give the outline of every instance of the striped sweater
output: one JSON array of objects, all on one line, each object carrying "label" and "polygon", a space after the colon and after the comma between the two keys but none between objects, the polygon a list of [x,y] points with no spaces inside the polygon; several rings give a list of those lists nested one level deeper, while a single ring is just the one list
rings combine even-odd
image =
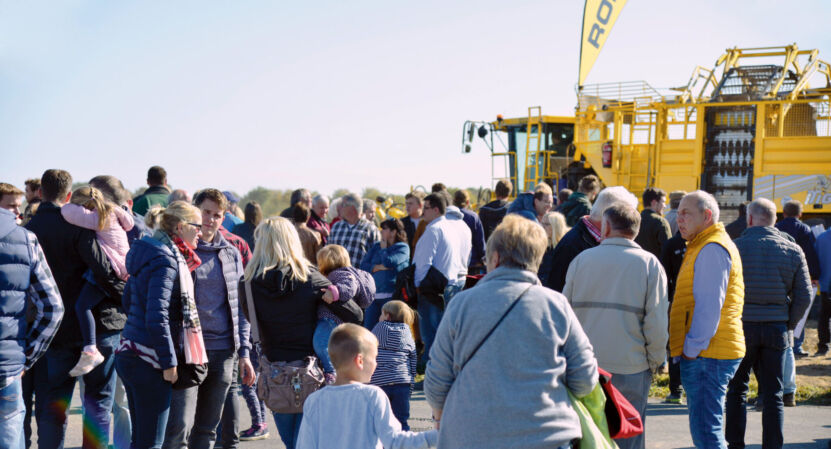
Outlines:
[{"label": "striped sweater", "polygon": [[417,357],[415,343],[408,324],[381,321],[371,330],[379,342],[377,361],[377,367],[371,379],[370,384],[378,386],[397,384],[412,384],[415,378]]}]

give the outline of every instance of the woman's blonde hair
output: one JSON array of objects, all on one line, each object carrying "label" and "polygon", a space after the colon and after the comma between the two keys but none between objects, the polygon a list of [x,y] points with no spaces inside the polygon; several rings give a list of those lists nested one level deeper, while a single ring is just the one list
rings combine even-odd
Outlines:
[{"label": "woman's blonde hair", "polygon": [[544,220],[550,225],[552,231],[549,244],[552,248],[555,247],[562,238],[570,229],[567,225],[565,217],[561,212],[551,211],[544,216]]},{"label": "woman's blonde hair", "polygon": [[527,270],[536,273],[547,246],[547,236],[545,230],[538,224],[519,215],[509,214],[504,218],[502,222],[493,232],[487,242],[486,249],[486,257],[489,262],[494,252],[499,253],[499,265]]},{"label": "woman's blonde hair", "polygon": [[254,231],[255,249],[252,257],[245,270],[244,281],[253,280],[257,275],[264,276],[267,271],[284,267],[290,267],[292,279],[304,282],[308,280],[310,272],[310,263],[306,258],[297,232],[293,224],[287,219],[280,217],[272,217],[263,220]]},{"label": "woman's blonde hair", "polygon": [[323,247],[317,253],[317,261],[320,272],[326,276],[336,269],[351,266],[350,258],[348,253],[344,247],[339,245],[330,244]]},{"label": "woman's blonde hair", "polygon": [[84,186],[75,190],[72,194],[70,201],[71,203],[85,207],[87,209],[96,211],[98,215],[98,230],[105,230],[109,221],[110,214],[115,206],[106,201],[101,191],[96,188],[89,186]]},{"label": "woman's blonde hair", "polygon": [[174,201],[165,208],[157,205],[150,208],[145,216],[145,223],[151,229],[158,230],[162,230],[170,234],[175,233],[177,226],[180,222],[189,223],[201,223],[202,218],[200,210],[188,202],[182,201]]},{"label": "woman's blonde hair", "polygon": [[387,314],[390,322],[403,323],[407,324],[409,327],[413,322],[413,312],[407,304],[399,300],[393,300],[386,303],[382,308],[382,312]]}]

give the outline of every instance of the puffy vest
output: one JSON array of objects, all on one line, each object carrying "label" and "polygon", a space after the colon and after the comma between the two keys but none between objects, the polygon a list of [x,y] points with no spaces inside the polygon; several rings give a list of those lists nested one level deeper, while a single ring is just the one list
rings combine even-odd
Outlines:
[{"label": "puffy vest", "polygon": [[29,240],[36,238],[23,228],[16,226],[11,232],[0,237],[0,378],[20,374],[25,364],[26,358],[24,352],[26,342],[27,324],[26,320],[27,292],[30,285],[32,255]]},{"label": "puffy vest", "polygon": [[708,348],[701,352],[699,356],[708,358],[729,360],[742,358],[745,354],[745,344],[741,319],[744,300],[744,287],[740,254],[721,223],[716,223],[701,232],[689,242],[677,279],[675,295],[670,314],[670,356],[680,356],[683,350],[685,339],[691,325],[695,304],[693,293],[694,266],[697,257],[702,248],[709,243],[717,243],[727,250],[732,262],[725,299],[716,333],[711,339]]}]

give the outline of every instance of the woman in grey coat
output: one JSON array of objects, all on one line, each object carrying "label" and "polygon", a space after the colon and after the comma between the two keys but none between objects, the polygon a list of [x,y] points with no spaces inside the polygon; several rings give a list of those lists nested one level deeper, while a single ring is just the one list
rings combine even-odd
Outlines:
[{"label": "woman in grey coat", "polygon": [[[598,381],[597,365],[591,345],[564,296],[540,285],[536,273],[546,247],[546,233],[540,225],[519,216],[507,216],[488,240],[486,256],[488,273],[474,288],[460,293],[450,302],[439,326],[428,364],[424,382],[425,395],[432,408],[439,433],[438,448],[502,448],[506,447],[541,448],[570,447],[571,441],[581,437],[580,422],[570,404],[567,388],[579,398],[590,393]],[[492,334],[480,345],[492,328]],[[516,306],[505,314],[516,300]],[[504,319],[494,328],[504,314]]]}]

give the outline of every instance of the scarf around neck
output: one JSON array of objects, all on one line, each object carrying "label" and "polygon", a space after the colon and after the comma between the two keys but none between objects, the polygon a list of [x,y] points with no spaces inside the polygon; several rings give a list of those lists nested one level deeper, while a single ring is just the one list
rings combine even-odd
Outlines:
[{"label": "scarf around neck", "polygon": [[[186,246],[179,236],[171,236],[165,232],[157,231],[153,236],[168,247],[173,253],[177,261],[180,286],[180,295],[182,307],[185,362],[191,364],[204,364],[208,361],[195,300],[194,285],[191,272],[202,263],[195,252]],[[183,251],[180,247],[184,248],[189,257],[183,255]]]}]

